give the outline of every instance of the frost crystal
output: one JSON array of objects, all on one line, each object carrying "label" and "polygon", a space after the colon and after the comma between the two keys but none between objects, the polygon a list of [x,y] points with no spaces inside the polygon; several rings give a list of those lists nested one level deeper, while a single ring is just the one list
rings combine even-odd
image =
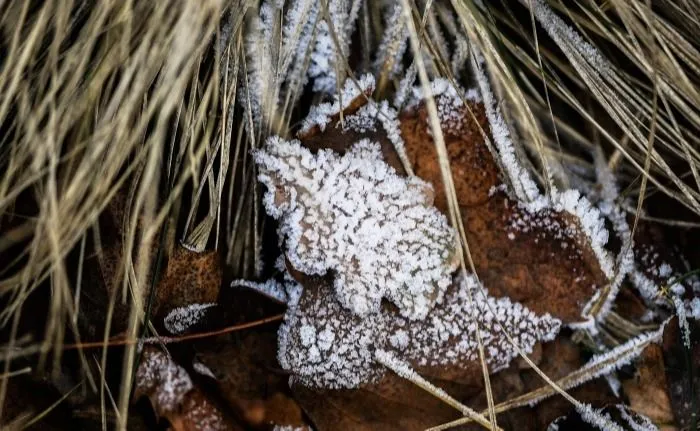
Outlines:
[{"label": "frost crystal", "polygon": [[316,127],[323,131],[332,118],[340,113],[352,100],[362,96],[362,94],[371,95],[375,88],[375,78],[370,74],[365,74],[355,83],[352,79],[347,79],[340,94],[335,94],[333,103],[324,103],[312,106],[309,113],[303,122],[299,134],[304,134]]},{"label": "frost crystal", "polygon": [[383,161],[380,146],[365,139],[355,144],[342,156],[330,150],[321,150],[314,154],[298,142],[271,137],[265,148],[253,153],[259,169],[259,180],[268,187],[263,200],[268,214],[280,221],[279,231],[287,258],[296,269],[308,274],[321,275],[333,271],[336,296],[342,305],[360,316],[379,311],[381,298],[387,298],[399,307],[403,315],[413,319],[424,319],[450,284],[451,274],[456,268],[456,235],[444,216],[432,206],[432,187],[417,177],[403,178]]},{"label": "frost crystal", "polygon": [[145,389],[146,392],[154,391],[156,405],[166,411],[176,411],[182,402],[184,397],[189,391],[193,389],[193,384],[185,369],[177,365],[171,358],[161,351],[151,350],[144,357],[136,373],[136,380],[139,386]]},{"label": "frost crystal", "polygon": [[205,316],[206,310],[216,305],[213,303],[208,303],[204,304],[193,304],[186,306],[176,308],[170,311],[164,319],[164,327],[172,334],[181,334],[187,331],[188,329],[196,324]]},{"label": "frost crystal", "polygon": [[307,74],[313,81],[313,91],[332,93],[336,91],[336,69],[344,70],[345,66],[344,62],[348,55],[350,40],[362,1],[356,0],[334,0],[327,2],[329,15],[331,20],[330,24],[322,14],[322,19],[318,24],[314,48],[311,54],[311,61]]},{"label": "frost crystal", "polygon": [[[423,321],[411,321],[388,309],[370,318],[362,318],[346,310],[333,298],[331,287],[324,283],[313,290],[306,289],[297,302],[288,304],[289,308],[279,332],[279,347],[278,358],[281,365],[292,373],[292,380],[311,387],[328,388],[352,388],[378,380],[386,371],[376,356],[378,351],[392,352],[394,356],[415,366],[441,366],[462,364],[478,359],[475,321],[478,320],[490,370],[494,372],[506,366],[517,354],[516,350],[501,333],[501,328],[509,333],[524,352],[529,353],[536,342],[552,340],[559,330],[560,322],[548,315],[537,316],[525,307],[506,298],[485,297],[478,291],[476,281],[471,277],[451,285],[441,304]],[[475,303],[470,305],[468,297],[470,289]]]},{"label": "frost crystal", "polygon": [[381,71],[384,67],[388,68],[388,78],[393,78],[401,72],[401,59],[406,51],[408,36],[408,30],[404,22],[402,5],[399,2],[388,7],[385,17],[385,23],[386,27],[380,44],[378,50],[377,58],[375,64],[375,69]]}]

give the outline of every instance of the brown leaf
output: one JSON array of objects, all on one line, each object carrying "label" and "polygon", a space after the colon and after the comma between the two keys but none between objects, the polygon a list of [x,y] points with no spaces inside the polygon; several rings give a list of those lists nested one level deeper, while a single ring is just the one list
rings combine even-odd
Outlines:
[{"label": "brown leaf", "polygon": [[288,377],[284,374],[270,371],[279,368],[276,361],[277,339],[275,331],[261,331],[254,334],[243,334],[232,341],[198,346],[197,359],[216,375],[217,388],[222,397],[237,415],[237,419],[249,426],[257,429],[264,428],[271,424],[299,427],[306,426],[299,406],[296,401],[288,396]]},{"label": "brown leaf", "polygon": [[156,314],[166,313],[174,308],[197,303],[213,303],[217,301],[222,281],[222,271],[219,254],[216,250],[199,253],[188,250],[178,245],[169,258],[165,272],[157,288]]},{"label": "brown leaf", "polygon": [[[594,293],[593,286],[603,286],[606,280],[588,243],[579,235],[561,235],[562,230],[576,230],[576,222],[572,216],[547,209],[531,215],[499,188],[502,183],[497,165],[484,141],[480,128],[490,134],[483,105],[468,101],[456,126],[443,128],[445,140],[466,235],[476,272],[491,294],[498,296],[506,296],[521,303],[539,314],[548,312],[566,322],[581,321],[581,309]],[[417,175],[434,184],[436,206],[446,211],[446,199],[435,147],[429,129],[426,108],[421,105],[404,113],[400,116],[402,133],[408,154]],[[514,229],[518,224],[525,229]]]},{"label": "brown leaf", "polygon": [[700,368],[700,325],[694,320],[689,321],[690,329],[690,348],[684,345],[683,336],[676,317],[666,325],[662,344],[668,393],[677,425],[682,429],[691,429],[692,424],[697,427],[700,422]]},{"label": "brown leaf", "polygon": [[193,382],[185,369],[176,364],[170,357],[163,352],[153,347],[146,347],[143,352],[142,359],[136,373],[136,384],[133,398],[138,399],[143,396],[147,396],[157,415],[168,420],[173,430],[181,431],[209,430],[214,431],[235,430],[242,429],[228,419],[219,409]]},{"label": "brown leaf", "polygon": [[622,382],[624,391],[628,398],[630,407],[635,411],[644,415],[657,424],[668,424],[673,422],[674,418],[667,389],[662,348],[655,344],[647,346],[636,363],[636,374],[634,378]]},{"label": "brown leaf", "polygon": [[[579,232],[577,222],[571,215],[547,210],[534,214],[528,213],[498,187],[501,183],[499,170],[479,130],[479,125],[490,134],[482,105],[470,102],[469,106],[477,116],[475,122],[465,107],[455,127],[444,127],[445,137],[464,225],[477,272],[492,296],[512,298],[539,314],[550,313],[566,322],[580,321],[582,308],[594,292],[594,286],[604,286],[605,278],[586,239],[581,234],[561,235],[562,229]],[[315,391],[298,385],[294,386],[295,395],[318,429],[421,429],[454,419],[460,415],[408,382],[390,373],[376,383],[356,390]],[[429,131],[425,107],[420,105],[400,116],[401,133],[416,174],[434,185],[436,206],[445,212],[446,202],[434,145]],[[333,117],[325,130],[299,136],[305,146],[313,150],[329,148],[342,153],[360,139],[367,138],[380,143],[385,160],[400,173],[404,173],[398,154],[378,120],[375,128],[367,127],[361,131],[344,127]],[[472,406],[486,407],[479,362],[467,361],[451,367],[420,367],[418,371],[452,395]],[[524,392],[529,387],[521,378],[517,363],[491,377],[494,394],[500,402]],[[532,409],[523,408],[502,415],[498,420],[507,422],[514,417],[512,429],[541,429],[543,422]],[[609,399],[604,384],[594,381],[577,390],[588,400]],[[305,288],[303,298],[319,288],[296,273]],[[565,403],[547,414],[551,419],[570,410],[570,406]],[[581,363],[576,349],[576,360],[568,363],[560,358],[556,361],[572,370]],[[531,229],[525,231],[512,228],[521,220]],[[525,377],[534,381],[525,369]]]}]

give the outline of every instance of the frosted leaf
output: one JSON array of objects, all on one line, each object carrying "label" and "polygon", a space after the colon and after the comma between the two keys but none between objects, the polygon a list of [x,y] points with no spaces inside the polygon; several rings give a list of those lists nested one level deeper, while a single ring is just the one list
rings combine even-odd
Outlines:
[{"label": "frosted leaf", "polygon": [[174,309],[169,312],[164,319],[164,327],[172,334],[181,334],[185,332],[200,321],[205,316],[207,308],[208,309],[217,305],[214,303],[207,303],[203,304],[192,304]]},{"label": "frosted leaf", "polygon": [[[330,284],[322,282],[305,290],[298,303],[291,305],[280,328],[278,358],[282,366],[292,374],[292,381],[308,386],[328,389],[351,388],[376,381],[387,371],[376,358],[377,351],[385,351],[414,366],[438,366],[457,365],[478,360],[475,319],[479,322],[489,368],[492,373],[503,368],[517,355],[517,351],[502,334],[501,327],[510,334],[525,353],[530,353],[535,343],[552,340],[559,330],[560,322],[548,315],[537,316],[526,308],[505,298],[484,297],[478,292],[475,279],[471,278],[454,283],[446,293],[442,303],[423,321],[412,321],[387,308],[370,318],[362,318],[343,308],[335,299]],[[474,298],[473,308],[469,306],[468,295],[470,289]]]},{"label": "frosted leaf", "polygon": [[143,355],[143,359],[137,370],[135,378],[139,391],[147,393],[153,392],[151,396],[154,400],[154,404],[158,406],[162,411],[171,412],[177,411],[187,393],[195,387],[185,369],[176,364],[171,358],[161,351],[153,349],[148,351]]},{"label": "frosted leaf", "polygon": [[432,206],[432,187],[417,177],[403,178],[383,161],[380,146],[365,139],[355,144],[342,156],[330,150],[321,150],[314,154],[298,142],[271,137],[264,149],[255,152],[254,157],[259,169],[259,180],[268,188],[263,198],[268,214],[279,220],[279,233],[288,261],[298,270],[308,274],[320,275],[333,271],[336,296],[343,306],[362,316],[379,310],[381,298],[387,298],[398,306],[402,314],[413,319],[424,319],[449,285],[452,273],[456,268],[456,235],[444,216]]},{"label": "frosted leaf", "polygon": [[[552,186],[550,197],[543,195],[521,162],[511,137],[509,128],[499,110],[487,79],[482,70],[483,60],[477,53],[473,64],[479,85],[479,90],[488,122],[493,145],[489,147],[495,162],[500,166],[508,185],[509,194],[518,200],[519,211],[515,214],[516,218],[512,220],[513,228],[509,233],[512,240],[516,239],[518,230],[525,231],[543,230],[554,234],[556,239],[561,239],[562,248],[570,247],[564,240],[572,240],[578,247],[570,252],[581,255],[589,249],[593,252],[602,273],[608,280],[609,289],[606,298],[593,298],[600,302],[597,317],[602,317],[609,311],[618,289],[631,267],[632,261],[632,253],[627,253],[616,261],[606,248],[608,234],[602,214],[584,197],[576,190],[559,191]],[[430,86],[430,91],[435,99],[441,126],[445,130],[461,130],[466,120],[463,107],[463,98],[475,100],[480,100],[478,93],[474,90],[466,92],[443,79],[434,79]],[[420,88],[416,88],[410,106],[422,102],[422,93]],[[582,314],[587,318],[588,309],[584,309]],[[562,217],[566,212],[574,217]],[[484,138],[488,141],[488,133]]]}]

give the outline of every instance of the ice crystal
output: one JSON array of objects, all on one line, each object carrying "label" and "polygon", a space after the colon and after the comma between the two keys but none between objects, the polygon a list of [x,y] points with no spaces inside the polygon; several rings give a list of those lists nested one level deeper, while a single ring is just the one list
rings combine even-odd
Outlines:
[{"label": "ice crystal", "polygon": [[672,300],[675,308],[682,334],[683,334],[684,345],[688,348],[691,346],[690,341],[690,328],[689,323],[687,317],[687,313],[686,306],[684,302],[680,297],[676,295],[672,295]]},{"label": "ice crystal", "polygon": [[699,320],[700,320],[700,298],[696,297],[689,302],[690,314],[694,319]]},{"label": "ice crystal", "polygon": [[637,412],[633,411],[624,405],[618,404],[616,406],[619,412],[620,416],[626,423],[632,431],[658,431],[659,428],[653,424],[651,420]]},{"label": "ice crystal", "polygon": [[408,36],[408,30],[404,22],[402,4],[396,3],[387,8],[387,12],[385,16],[385,28],[379,48],[375,64],[375,69],[381,71],[384,67],[388,68],[388,73],[387,77],[391,79],[396,76],[401,72],[401,59],[406,51]]},{"label": "ice crystal", "polygon": [[280,303],[286,303],[288,299],[284,284],[274,279],[270,279],[264,282],[260,283],[244,280],[234,280],[231,284],[232,287],[246,287],[256,291]]},{"label": "ice crystal", "polygon": [[196,324],[205,316],[206,310],[216,305],[217,304],[211,303],[202,304],[197,303],[175,308],[168,313],[164,319],[164,327],[172,334],[181,334],[187,331],[188,329]]},{"label": "ice crystal", "polygon": [[[475,278],[469,277],[453,284],[438,307],[434,309],[426,319],[420,321],[410,320],[387,308],[369,318],[363,318],[343,308],[334,298],[331,286],[323,283],[312,291],[307,288],[297,302],[289,303],[284,322],[279,331],[279,346],[278,357],[280,364],[292,374],[292,380],[311,387],[328,388],[353,388],[379,379],[386,371],[376,356],[378,351],[390,352],[402,361],[417,366],[438,366],[455,365],[478,360],[476,333],[478,320],[490,371],[494,372],[506,366],[517,355],[517,351],[501,333],[501,328],[509,333],[524,353],[530,353],[535,342],[552,340],[560,328],[560,322],[548,315],[537,316],[525,307],[506,298],[484,297],[478,290]],[[475,302],[470,304],[468,297],[470,289]]]},{"label": "ice crystal", "polygon": [[602,410],[593,408],[590,404],[582,403],[576,404],[576,409],[583,421],[587,423],[595,426],[601,430],[610,431],[625,431],[622,427],[614,422],[609,414],[603,412]]},{"label": "ice crystal", "polygon": [[259,169],[259,180],[268,188],[263,200],[268,214],[280,221],[279,231],[287,258],[296,269],[308,274],[324,274],[333,271],[336,296],[343,306],[362,316],[378,311],[381,299],[386,298],[396,304],[404,315],[414,319],[423,319],[439,299],[450,283],[450,274],[456,267],[455,251],[456,237],[443,215],[432,206],[432,187],[417,177],[402,178],[383,161],[380,146],[366,139],[357,142],[342,156],[330,150],[321,150],[314,154],[295,140],[289,141],[274,137],[269,139],[265,148],[254,153]]},{"label": "ice crystal", "polygon": [[210,368],[208,367],[203,363],[197,360],[194,360],[192,364],[192,369],[199,374],[210,378],[216,380],[216,377]]},{"label": "ice crystal", "polygon": [[136,373],[136,380],[139,386],[149,392],[154,390],[155,404],[165,411],[176,411],[182,402],[184,397],[194,386],[190,378],[185,369],[176,364],[171,358],[161,351],[154,350],[150,350],[145,355]]},{"label": "ice crystal", "polygon": [[370,74],[365,74],[356,82],[350,79],[347,79],[340,93],[334,95],[333,103],[324,103],[312,106],[307,116],[303,121],[299,133],[304,134],[317,127],[323,132],[329,122],[330,123],[333,117],[338,115],[350,102],[359,97],[371,95],[375,87],[375,78]]},{"label": "ice crystal", "polygon": [[361,0],[336,0],[327,2],[329,21],[326,16],[322,16],[322,20],[318,23],[317,32],[314,46],[311,56],[311,62],[308,68],[307,74],[313,81],[313,87],[314,91],[329,93],[335,93],[337,78],[336,69],[344,70],[346,59],[348,55],[351,36],[354,29],[361,4]]}]

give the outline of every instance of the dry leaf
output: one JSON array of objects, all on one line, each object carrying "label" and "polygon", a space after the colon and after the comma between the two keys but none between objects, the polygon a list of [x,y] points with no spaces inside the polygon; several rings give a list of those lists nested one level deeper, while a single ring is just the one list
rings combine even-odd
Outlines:
[{"label": "dry leaf", "polygon": [[168,420],[172,429],[176,431],[194,431],[199,430],[213,431],[236,430],[241,429],[226,417],[216,405],[195,385],[185,369],[176,364],[170,357],[163,352],[153,347],[145,347],[142,355],[142,359],[137,370],[135,379],[134,400],[144,396],[148,397],[158,417],[162,417]]},{"label": "dry leaf", "polygon": [[628,398],[631,409],[646,416],[656,424],[669,424],[673,422],[674,418],[667,389],[662,349],[659,345],[652,344],[647,346],[636,364],[636,373],[634,378],[622,382],[623,389]]}]

